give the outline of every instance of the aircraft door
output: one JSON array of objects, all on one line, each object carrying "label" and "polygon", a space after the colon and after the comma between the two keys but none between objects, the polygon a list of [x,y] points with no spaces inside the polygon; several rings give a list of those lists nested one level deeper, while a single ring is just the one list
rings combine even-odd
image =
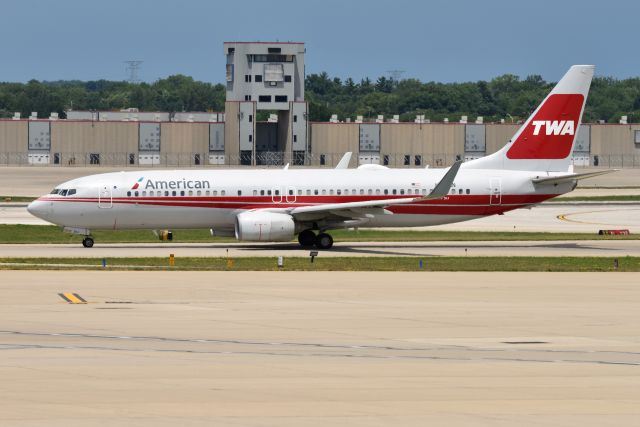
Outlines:
[{"label": "aircraft door", "polygon": [[490,178],[490,205],[501,205],[501,198],[502,194],[501,187],[501,178]]},{"label": "aircraft door", "polygon": [[288,187],[287,190],[285,197],[286,202],[288,203],[292,203],[296,202],[296,189],[292,187]]},{"label": "aircraft door", "polygon": [[110,186],[105,185],[98,188],[98,207],[102,209],[108,209],[112,208],[112,190]]},{"label": "aircraft door", "polygon": [[273,188],[272,193],[272,201],[275,203],[280,203],[283,201],[283,197],[281,188]]}]

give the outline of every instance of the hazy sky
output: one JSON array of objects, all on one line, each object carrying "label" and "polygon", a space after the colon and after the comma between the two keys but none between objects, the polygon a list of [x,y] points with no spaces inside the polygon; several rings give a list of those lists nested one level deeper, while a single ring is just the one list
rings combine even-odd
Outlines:
[{"label": "hazy sky", "polygon": [[306,43],[306,74],[326,71],[332,76],[360,78],[384,76],[388,70],[404,70],[403,77],[414,77],[426,81],[469,81],[487,79],[506,73],[521,75],[540,74],[549,81],[557,80],[571,64],[596,63],[596,74],[623,78],[640,75],[640,55],[637,50],[640,38],[640,1],[536,0],[366,1],[332,0],[315,1],[295,0],[229,0],[222,2],[198,0],[169,1],[133,0],[0,0],[0,81],[13,81],[73,79],[88,80],[100,79],[123,80],[127,78],[124,60],[143,59],[139,74],[141,79],[150,82],[173,74],[182,73],[203,81],[222,82],[224,78],[223,41],[301,41]]}]

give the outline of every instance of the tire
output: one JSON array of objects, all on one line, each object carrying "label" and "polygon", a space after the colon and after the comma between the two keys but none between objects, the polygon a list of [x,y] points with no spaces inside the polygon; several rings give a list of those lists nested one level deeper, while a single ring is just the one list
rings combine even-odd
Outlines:
[{"label": "tire", "polygon": [[298,234],[298,240],[299,242],[302,247],[310,247],[314,246],[316,241],[316,237],[315,233],[311,230],[304,230]]},{"label": "tire", "polygon": [[325,249],[323,250],[330,249],[333,245],[333,239],[330,234],[324,233],[320,233],[316,238],[315,244],[318,249]]},{"label": "tire", "polygon": [[89,248],[93,247],[94,243],[94,242],[93,238],[89,237],[85,237],[82,242],[82,243],[85,248]]}]

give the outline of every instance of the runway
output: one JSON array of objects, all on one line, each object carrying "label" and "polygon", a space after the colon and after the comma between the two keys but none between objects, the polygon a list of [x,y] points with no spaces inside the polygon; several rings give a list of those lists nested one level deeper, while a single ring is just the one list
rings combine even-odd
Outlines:
[{"label": "runway", "polygon": [[[0,424],[16,426],[101,426],[106,418],[114,425],[159,426],[187,425],[274,426],[378,425],[527,426],[552,425],[633,425],[640,415],[640,343],[637,337],[640,274],[564,273],[267,273],[47,272],[3,271],[0,327]],[[90,304],[71,305],[58,298],[58,292],[77,292]]]},{"label": "runway", "polygon": [[[436,256],[590,256],[614,257],[640,256],[640,240],[611,240],[563,241],[485,241],[453,242],[337,242],[331,250],[319,251],[321,257],[417,256],[429,257]],[[97,242],[93,248],[88,249],[79,244],[0,244],[0,258],[25,258],[36,257],[69,258],[86,257],[97,258],[138,257],[168,257],[171,253],[178,257],[304,257],[309,255],[310,250],[301,248],[297,243],[213,243],[209,244],[197,243],[190,244],[166,243],[101,244]]]}]

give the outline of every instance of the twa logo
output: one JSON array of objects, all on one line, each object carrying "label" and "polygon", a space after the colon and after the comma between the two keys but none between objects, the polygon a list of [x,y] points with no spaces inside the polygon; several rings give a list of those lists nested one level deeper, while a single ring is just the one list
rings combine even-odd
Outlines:
[{"label": "twa logo", "polygon": [[575,135],[575,121],[548,121],[534,120],[532,123],[534,127],[533,135],[535,136],[539,135],[541,128],[544,128],[545,135]]},{"label": "twa logo", "polygon": [[507,152],[507,158],[512,159],[565,159],[570,156],[582,110],[584,99],[583,94],[555,94],[548,97],[535,114],[521,130]]},{"label": "twa logo", "polygon": [[141,182],[143,181],[144,177],[140,177],[137,181],[132,187],[131,189],[133,190],[138,189]]}]

